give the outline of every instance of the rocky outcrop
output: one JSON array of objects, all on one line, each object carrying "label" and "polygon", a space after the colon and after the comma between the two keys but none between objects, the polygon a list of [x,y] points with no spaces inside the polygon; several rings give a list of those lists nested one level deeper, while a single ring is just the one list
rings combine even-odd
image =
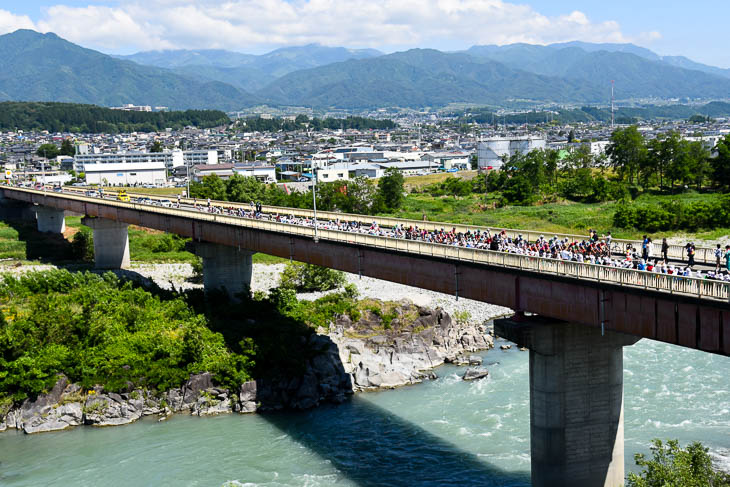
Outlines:
[{"label": "rocky outcrop", "polygon": [[81,388],[75,384],[70,384],[65,376],[60,376],[54,387],[46,394],[40,395],[34,400],[25,400],[18,408],[10,410],[3,420],[7,427],[21,429],[27,433],[32,433],[61,430],[83,424],[83,406]]},{"label": "rocky outcrop", "polygon": [[370,322],[371,318],[367,317],[364,323],[353,323],[348,319],[339,319],[329,336],[338,347],[341,362],[346,372],[351,376],[354,390],[364,390],[380,388],[392,388],[417,383],[432,376],[431,369],[446,362],[461,363],[477,365],[481,363],[481,356],[464,356],[472,352],[493,348],[493,340],[484,325],[460,325],[454,322],[449,315],[440,309],[433,310],[416,306],[409,301],[403,301],[396,311],[400,317],[417,313],[417,318],[410,323],[393,321],[392,329],[365,339],[352,337],[375,328]]}]

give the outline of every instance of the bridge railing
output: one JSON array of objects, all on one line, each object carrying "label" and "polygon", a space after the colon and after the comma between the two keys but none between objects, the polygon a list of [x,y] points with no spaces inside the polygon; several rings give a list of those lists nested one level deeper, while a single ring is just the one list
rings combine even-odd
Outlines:
[{"label": "bridge railing", "polygon": [[[567,238],[571,241],[582,241],[588,239],[588,235],[581,235],[502,228],[433,221],[426,221],[389,217],[364,215],[325,211],[317,211],[318,219],[323,220],[335,220],[354,221],[367,224],[374,222],[383,227],[391,227],[397,225],[412,226],[427,230],[453,229],[462,233],[479,231],[484,232],[488,230],[493,235],[504,230],[509,237],[515,238],[521,235],[528,240],[534,242],[542,235],[548,238],[555,236],[561,239]],[[262,213],[275,213],[307,218],[313,218],[313,210],[273,206],[262,206]],[[695,252],[695,260],[699,263],[715,263],[715,249],[708,247],[698,247]],[[613,238],[611,246],[621,253],[625,252],[628,245],[640,249],[642,242],[637,240]],[[678,261],[686,260],[686,250],[685,245],[669,244],[667,253],[669,258]],[[221,201],[211,201],[214,205],[219,206],[250,209],[250,204]],[[661,257],[661,242],[651,242],[651,256],[656,257]],[[153,200],[166,199],[175,199],[175,196],[161,196],[137,194]],[[206,200],[200,199],[182,198],[181,202],[192,205],[195,200],[199,204],[205,204]],[[72,191],[83,192],[81,188],[67,188]]]},{"label": "bridge railing", "polygon": [[[539,257],[503,252],[452,246],[442,244],[317,228],[318,239],[342,242],[454,260],[488,264],[547,274],[601,282],[608,282],[620,285],[719,300],[730,301],[730,283],[728,282],[664,274]],[[74,195],[49,193],[29,189],[9,188],[13,190],[36,194],[49,198],[71,199],[92,203],[125,208],[255,229],[315,238],[314,227],[203,212],[191,209],[180,209],[146,205]]]}]

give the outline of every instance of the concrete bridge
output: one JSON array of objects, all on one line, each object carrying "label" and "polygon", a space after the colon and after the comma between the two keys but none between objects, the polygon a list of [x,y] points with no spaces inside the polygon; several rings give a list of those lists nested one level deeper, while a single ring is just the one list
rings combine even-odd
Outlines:
[{"label": "concrete bridge", "polygon": [[233,295],[249,288],[252,273],[251,254],[259,252],[509,307],[515,311],[515,317],[495,323],[497,334],[530,348],[532,482],[537,486],[618,486],[624,483],[623,428],[623,347],[648,338],[730,357],[730,283],[674,276],[392,238],[321,229],[315,234],[311,227],[110,200],[67,194],[6,187],[1,190],[0,198],[34,206],[39,231],[63,232],[65,211],[86,215],[82,223],[93,228],[96,264],[100,268],[121,268],[129,264],[128,224],[152,228],[193,238],[195,251],[203,258],[205,288],[223,288]]}]

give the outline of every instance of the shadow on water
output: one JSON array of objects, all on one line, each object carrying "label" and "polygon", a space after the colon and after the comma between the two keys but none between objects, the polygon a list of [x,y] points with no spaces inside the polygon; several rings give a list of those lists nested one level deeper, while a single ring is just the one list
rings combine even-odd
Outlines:
[{"label": "shadow on water", "polygon": [[456,446],[412,423],[362,398],[356,396],[341,405],[326,405],[304,412],[287,412],[265,413],[262,417],[301,444],[331,462],[342,475],[361,486],[530,486],[529,474],[504,471],[483,461],[473,454],[463,451]]}]

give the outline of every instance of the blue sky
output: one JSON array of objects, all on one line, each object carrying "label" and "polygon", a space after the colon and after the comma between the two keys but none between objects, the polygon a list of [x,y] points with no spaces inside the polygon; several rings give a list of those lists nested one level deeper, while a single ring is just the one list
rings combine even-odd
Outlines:
[{"label": "blue sky", "polygon": [[462,49],[474,44],[504,44],[514,42],[547,43],[574,40],[594,42],[634,42],[663,55],[683,55],[697,61],[722,67],[730,67],[730,50],[726,46],[728,37],[726,25],[730,12],[730,2],[717,0],[691,2],[647,0],[624,1],[526,0],[512,2],[497,0],[224,0],[86,0],[4,0],[0,5],[0,34],[22,27],[54,32],[76,43],[110,53],[129,53],[141,50],[169,48],[224,48],[238,51],[258,53],[285,45],[299,45],[312,42],[350,47],[372,47],[387,51],[419,47]]}]

